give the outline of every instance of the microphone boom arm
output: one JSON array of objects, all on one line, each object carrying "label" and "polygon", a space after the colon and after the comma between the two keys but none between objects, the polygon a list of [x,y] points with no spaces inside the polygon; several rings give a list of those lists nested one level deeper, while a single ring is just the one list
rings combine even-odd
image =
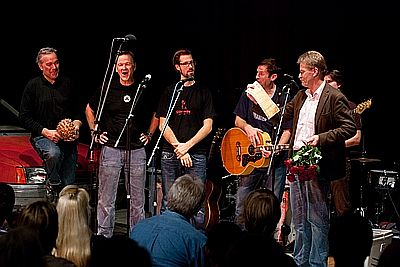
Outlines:
[{"label": "microphone boom arm", "polygon": [[[180,80],[175,86],[174,91],[172,95],[171,100],[166,116],[164,123],[159,136],[152,152],[150,156],[148,161],[147,166],[150,166],[152,159],[154,156],[157,149],[159,149],[159,144],[168,124],[170,117],[178,99],[180,95],[183,90],[183,82],[182,84]],[[178,88],[177,90],[179,84],[180,86],[179,90]]]}]

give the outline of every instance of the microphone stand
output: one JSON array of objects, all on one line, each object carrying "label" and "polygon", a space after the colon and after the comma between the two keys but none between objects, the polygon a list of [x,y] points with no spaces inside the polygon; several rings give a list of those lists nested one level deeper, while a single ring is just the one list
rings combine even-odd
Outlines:
[{"label": "microphone stand", "polygon": [[[153,159],[156,152],[159,148],[159,144],[161,139],[162,138],[168,124],[170,117],[178,99],[180,95],[183,90],[184,82],[180,81],[176,83],[171,99],[163,126],[160,133],[149,159],[147,165],[148,166],[151,164]],[[157,190],[155,181],[150,181],[150,186],[154,186],[154,193],[156,197],[157,195]],[[158,202],[154,202],[153,204],[154,208],[154,213],[156,213],[157,203]],[[153,167],[152,172],[157,171]],[[155,178],[154,172],[151,176]],[[153,161],[153,166],[155,166],[155,164]],[[180,86],[179,88],[177,87]]]},{"label": "microphone stand", "polygon": [[[119,45],[111,72],[109,70],[115,38],[114,38],[112,42],[109,59],[103,81],[101,89],[98,108],[96,112],[94,123],[95,127],[93,132],[87,154],[87,158],[92,166],[96,166],[94,168],[95,178],[91,177],[91,187],[90,185],[91,198],[94,203],[94,216],[93,214],[94,222],[93,228],[96,233],[97,231],[97,207],[98,197],[97,193],[98,189],[98,161],[98,157],[95,157],[94,152],[95,139],[99,134],[99,127],[100,119],[102,115],[106,99],[115,70],[116,65],[118,56],[121,52],[122,43]],[[107,77],[109,73],[111,73],[106,88],[105,87]]]},{"label": "microphone stand", "polygon": [[127,164],[127,175],[125,183],[127,186],[127,197],[126,195],[127,203],[127,232],[129,236],[130,230],[130,200],[131,196],[130,181],[130,173],[131,165],[130,167],[131,157],[131,152],[130,145],[131,141],[130,130],[131,126],[129,123],[134,116],[132,113],[137,104],[139,98],[142,93],[142,92],[141,88],[145,88],[145,85],[142,83],[140,83],[137,88],[134,98],[132,102],[131,108],[127,117],[125,120],[125,123],[122,129],[118,138],[115,143],[114,148],[118,148],[117,147],[123,134],[126,128],[127,135],[126,142],[126,152],[125,157]]},{"label": "microphone stand", "polygon": [[[271,169],[274,162],[276,150],[278,143],[279,136],[281,131],[282,123],[288,100],[290,93],[291,86],[294,81],[292,80],[284,86],[282,90],[285,94],[285,98],[283,107],[282,108],[282,112],[281,112],[277,131],[276,132],[274,143],[272,149],[272,153],[270,158],[270,162],[267,171],[267,177],[269,177],[271,173]],[[275,184],[275,178],[273,174],[271,177],[272,181],[271,186],[272,186],[271,191],[275,192],[274,191]],[[285,91],[286,88],[286,93]]]}]

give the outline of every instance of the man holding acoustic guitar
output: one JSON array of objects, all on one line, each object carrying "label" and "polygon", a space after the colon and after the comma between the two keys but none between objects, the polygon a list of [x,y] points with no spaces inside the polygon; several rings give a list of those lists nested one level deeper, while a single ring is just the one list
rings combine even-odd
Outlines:
[{"label": "man holding acoustic guitar", "polygon": [[[281,202],[286,178],[286,169],[283,161],[287,158],[287,151],[283,150],[279,151],[275,150],[270,173],[268,170],[271,152],[267,149],[271,147],[271,140],[275,140],[277,133],[279,136],[279,144],[287,144],[289,139],[291,122],[281,125],[282,132],[277,132],[278,128],[277,125],[270,122],[268,116],[263,109],[249,98],[246,92],[243,92],[235,108],[234,113],[236,115],[235,124],[238,128],[234,128],[227,132],[226,135],[232,134],[232,136],[244,137],[243,141],[237,140],[237,142],[230,140],[230,144],[243,143],[248,143],[247,149],[239,150],[234,153],[246,153],[246,155],[239,155],[247,159],[248,166],[240,166],[245,168],[239,174],[239,186],[237,192],[235,216],[235,221],[240,224],[239,216],[243,208],[243,201],[248,193],[253,190],[265,186],[273,191]],[[269,58],[261,61],[257,67],[256,82],[252,84],[247,85],[247,89],[253,89],[257,86],[261,86],[272,100],[278,107],[283,106],[286,96],[282,88],[275,84],[281,69],[277,64],[275,59]],[[224,162],[225,167],[229,172],[229,162]],[[233,164],[238,161],[232,159]],[[224,144],[222,144],[222,149],[224,148]]]}]

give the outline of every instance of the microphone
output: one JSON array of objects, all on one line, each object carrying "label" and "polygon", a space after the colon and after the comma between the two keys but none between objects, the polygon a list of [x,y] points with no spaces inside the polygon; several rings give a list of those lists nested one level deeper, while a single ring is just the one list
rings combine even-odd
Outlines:
[{"label": "microphone", "polygon": [[188,78],[180,80],[179,83],[183,84],[188,81],[193,81],[194,80],[194,76],[189,76]]},{"label": "microphone", "polygon": [[112,38],[115,40],[120,40],[124,42],[129,41],[131,41],[129,40],[134,41],[138,39],[132,34],[127,34],[125,37],[121,38]]},{"label": "microphone", "polygon": [[284,88],[288,88],[286,87],[290,88],[291,85],[293,85],[297,88],[299,88],[299,87],[295,80],[293,76],[285,73],[285,74],[282,75],[289,80],[284,87]]},{"label": "microphone", "polygon": [[294,77],[291,75],[285,73],[284,75],[283,73],[283,76],[292,80],[294,80]]},{"label": "microphone", "polygon": [[150,73],[149,75],[148,73],[141,82],[141,84],[140,82],[141,87],[146,88],[146,84],[150,81],[151,77]]}]

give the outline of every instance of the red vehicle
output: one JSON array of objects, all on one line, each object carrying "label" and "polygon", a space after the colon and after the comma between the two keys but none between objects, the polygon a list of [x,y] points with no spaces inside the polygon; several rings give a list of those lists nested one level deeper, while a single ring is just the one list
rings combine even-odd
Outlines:
[{"label": "red vehicle", "polygon": [[[16,110],[4,100],[0,99],[0,135],[0,182],[9,183],[14,189],[16,198],[15,207],[21,207],[33,201],[40,199],[45,199],[49,197],[46,191],[45,183],[47,176],[43,162],[29,142],[30,133],[19,126],[18,117],[18,111]],[[77,173],[76,174],[77,183],[85,187],[90,188],[92,175],[90,162],[87,158],[87,154],[89,146],[79,142],[78,147]]]}]

